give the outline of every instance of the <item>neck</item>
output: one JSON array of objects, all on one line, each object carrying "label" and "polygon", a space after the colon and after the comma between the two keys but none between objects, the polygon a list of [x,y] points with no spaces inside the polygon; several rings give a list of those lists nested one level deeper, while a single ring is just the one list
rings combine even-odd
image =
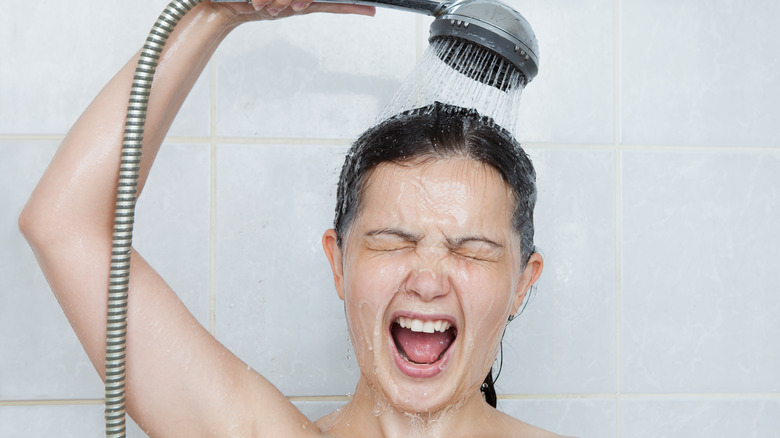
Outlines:
[{"label": "neck", "polygon": [[317,422],[322,431],[334,436],[368,436],[421,438],[426,437],[441,437],[470,436],[469,430],[485,431],[485,420],[497,412],[484,401],[478,388],[462,400],[448,405],[438,410],[429,412],[407,412],[395,406],[376,390],[361,376],[353,398],[340,409]]}]

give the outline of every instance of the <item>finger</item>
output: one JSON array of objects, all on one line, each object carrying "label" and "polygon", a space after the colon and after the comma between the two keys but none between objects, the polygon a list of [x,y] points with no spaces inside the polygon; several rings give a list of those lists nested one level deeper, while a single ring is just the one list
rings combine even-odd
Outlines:
[{"label": "finger", "polygon": [[317,3],[315,0],[303,13],[308,13],[323,12],[341,14],[352,14],[370,16],[374,16],[376,9],[374,6],[351,4],[329,3]]},{"label": "finger", "polygon": [[249,3],[251,4],[255,11],[259,11],[263,9],[269,2],[269,0],[250,0]]},{"label": "finger", "polygon": [[312,1],[310,0],[293,0],[290,6],[291,9],[296,12],[301,12],[305,10],[311,5]]}]

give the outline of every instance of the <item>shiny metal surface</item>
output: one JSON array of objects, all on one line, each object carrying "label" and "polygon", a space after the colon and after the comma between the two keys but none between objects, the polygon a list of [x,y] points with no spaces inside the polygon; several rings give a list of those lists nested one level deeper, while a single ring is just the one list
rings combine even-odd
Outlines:
[{"label": "shiny metal surface", "polygon": [[465,0],[450,5],[436,19],[431,26],[431,40],[440,37],[453,37],[465,39],[485,48],[494,51],[511,62],[524,74],[529,82],[537,75],[539,58],[538,53],[538,43],[534,32],[527,20],[518,12],[500,2],[489,0]]}]

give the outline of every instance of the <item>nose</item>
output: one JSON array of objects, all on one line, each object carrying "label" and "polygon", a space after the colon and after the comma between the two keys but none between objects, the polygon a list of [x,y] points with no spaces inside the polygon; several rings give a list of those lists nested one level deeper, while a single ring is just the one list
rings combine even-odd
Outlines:
[{"label": "nose", "polygon": [[445,295],[450,292],[451,286],[446,270],[443,255],[433,251],[427,254],[419,256],[417,266],[414,267],[405,284],[407,291],[412,292],[419,296],[422,300],[428,302]]}]

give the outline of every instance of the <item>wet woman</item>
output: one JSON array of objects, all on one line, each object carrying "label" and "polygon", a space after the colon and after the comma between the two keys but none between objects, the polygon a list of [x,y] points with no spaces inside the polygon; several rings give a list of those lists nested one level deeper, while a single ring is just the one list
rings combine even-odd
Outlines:
[{"label": "wet woman", "polygon": [[[493,390],[483,383],[496,357],[503,328],[541,272],[543,261],[533,249],[534,173],[528,158],[508,133],[471,111],[435,104],[423,110],[393,118],[362,135],[348,155],[339,184],[335,228],[324,233],[323,246],[331,266],[338,296],[344,301],[348,326],[361,373],[353,398],[344,407],[312,424],[270,382],[244,364],[201,327],[174,293],[138,253],[133,253],[128,314],[127,381],[128,412],[150,436],[281,437],[310,436],[359,437],[538,437],[557,436],[504,415],[485,400],[495,401]],[[69,132],[18,220],[51,286],[95,368],[104,376],[106,296],[115,186],[126,103],[136,59],[131,59],[99,94]],[[267,4],[202,4],[186,16],[171,37],[155,79],[146,128],[139,188],[143,186],[157,152],[176,113],[214,50],[228,33],[241,23],[314,11],[373,14],[372,7],[310,4],[306,1],[274,0]]]}]

